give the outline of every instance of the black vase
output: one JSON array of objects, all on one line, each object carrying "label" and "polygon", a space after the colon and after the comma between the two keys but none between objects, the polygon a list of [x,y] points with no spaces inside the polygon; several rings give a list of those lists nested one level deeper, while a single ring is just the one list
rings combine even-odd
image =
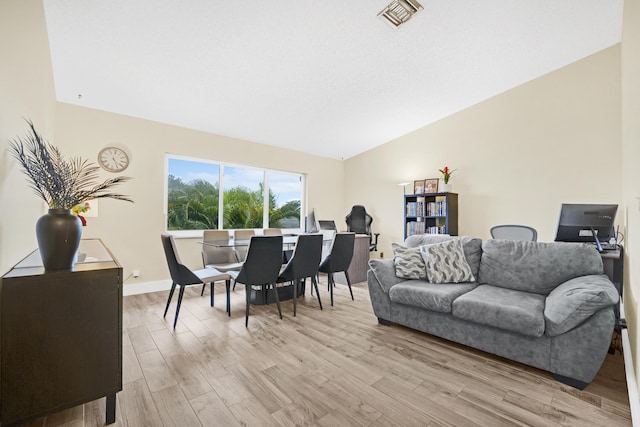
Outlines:
[{"label": "black vase", "polygon": [[45,270],[47,271],[64,270],[69,270],[73,265],[73,261],[78,248],[82,232],[82,225],[80,219],[72,214],[70,210],[66,209],[49,209],[48,213],[39,218],[36,224],[36,233],[40,252]]}]

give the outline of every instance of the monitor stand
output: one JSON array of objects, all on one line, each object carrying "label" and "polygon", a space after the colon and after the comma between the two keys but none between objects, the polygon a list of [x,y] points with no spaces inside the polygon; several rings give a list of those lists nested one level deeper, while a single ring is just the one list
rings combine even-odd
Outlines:
[{"label": "monitor stand", "polygon": [[597,247],[598,252],[603,252],[603,249],[601,244],[599,240],[596,232],[593,227],[590,227],[595,243]]}]

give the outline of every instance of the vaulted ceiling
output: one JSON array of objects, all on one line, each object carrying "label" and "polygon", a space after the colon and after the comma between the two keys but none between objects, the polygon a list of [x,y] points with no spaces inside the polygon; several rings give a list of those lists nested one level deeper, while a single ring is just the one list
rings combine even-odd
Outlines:
[{"label": "vaulted ceiling", "polygon": [[376,15],[390,2],[386,0],[265,1],[173,0],[44,0],[56,92],[59,101],[334,158],[349,158],[608,47],[621,41],[623,0],[419,0],[424,8],[400,28],[393,28]]}]

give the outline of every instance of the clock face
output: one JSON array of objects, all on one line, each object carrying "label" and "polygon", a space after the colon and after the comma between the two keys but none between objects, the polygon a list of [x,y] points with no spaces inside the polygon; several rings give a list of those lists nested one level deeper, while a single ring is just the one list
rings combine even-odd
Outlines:
[{"label": "clock face", "polygon": [[98,162],[101,167],[106,170],[110,172],[122,172],[127,168],[129,164],[129,160],[128,156],[125,151],[119,148],[115,147],[106,147],[99,152],[98,157]]}]

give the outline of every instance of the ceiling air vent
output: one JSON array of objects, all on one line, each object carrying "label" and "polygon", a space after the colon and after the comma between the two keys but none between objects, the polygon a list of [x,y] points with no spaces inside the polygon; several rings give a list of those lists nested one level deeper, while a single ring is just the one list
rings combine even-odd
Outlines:
[{"label": "ceiling air vent", "polygon": [[390,24],[395,28],[406,22],[415,14],[424,8],[415,0],[394,0],[381,11],[378,15],[380,17]]}]

